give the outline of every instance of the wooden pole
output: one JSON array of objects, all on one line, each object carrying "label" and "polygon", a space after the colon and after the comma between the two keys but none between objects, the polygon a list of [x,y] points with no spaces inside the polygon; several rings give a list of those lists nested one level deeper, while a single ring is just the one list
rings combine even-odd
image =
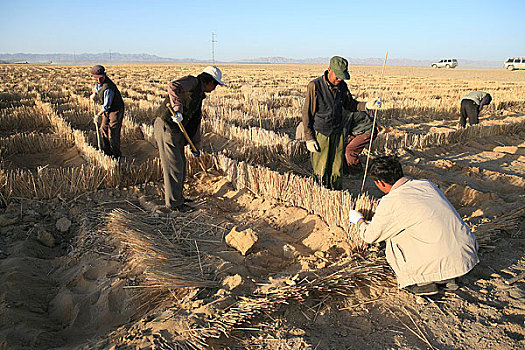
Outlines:
[{"label": "wooden pole", "polygon": [[[184,127],[181,122],[176,122],[176,123],[185,137],[190,146],[193,151],[193,152],[197,153],[199,152],[193,143],[186,131]],[[200,156],[196,158],[198,158],[198,162],[201,167],[207,175],[207,171]],[[172,114],[172,116],[175,116],[175,112],[171,106],[169,102],[166,105]]]},{"label": "wooden pole", "polygon": [[102,151],[101,144],[99,129],[98,124],[98,117],[99,117],[96,111],[96,105],[94,102],[93,104],[94,118],[93,120],[96,128],[97,140],[98,147],[99,151]]},{"label": "wooden pole", "polygon": [[[372,132],[370,140],[368,149],[367,158],[363,180],[361,188],[360,193],[363,191],[366,179],[369,163],[372,145],[376,125],[377,115],[377,109],[375,109],[374,112],[373,124],[372,128]],[[382,83],[384,75],[387,59],[388,55],[388,51],[387,50],[385,57],[382,69],[381,77],[379,86],[382,87]]]}]

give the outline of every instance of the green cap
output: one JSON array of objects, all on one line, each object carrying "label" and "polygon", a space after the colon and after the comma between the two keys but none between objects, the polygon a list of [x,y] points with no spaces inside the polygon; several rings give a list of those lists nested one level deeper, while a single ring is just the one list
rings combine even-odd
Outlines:
[{"label": "green cap", "polygon": [[346,79],[350,79],[350,75],[348,71],[348,62],[345,58],[338,56],[333,56],[330,60],[330,68],[335,74],[338,79],[344,80]]}]

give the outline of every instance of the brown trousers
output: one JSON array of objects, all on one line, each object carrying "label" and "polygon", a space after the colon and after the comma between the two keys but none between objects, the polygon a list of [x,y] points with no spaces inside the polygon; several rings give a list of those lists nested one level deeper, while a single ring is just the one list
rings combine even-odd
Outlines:
[{"label": "brown trousers", "polygon": [[[358,167],[360,163],[358,155],[360,155],[364,148],[368,146],[370,141],[371,135],[370,133],[366,133],[355,136],[348,136],[348,143],[345,148],[345,155],[346,163],[350,168],[354,167]],[[377,135],[377,133],[374,133],[374,139]]]},{"label": "brown trousers", "polygon": [[105,113],[102,115],[100,127],[102,150],[105,154],[112,157],[117,158],[121,157],[120,142],[120,135],[124,114],[124,109],[113,112]]}]

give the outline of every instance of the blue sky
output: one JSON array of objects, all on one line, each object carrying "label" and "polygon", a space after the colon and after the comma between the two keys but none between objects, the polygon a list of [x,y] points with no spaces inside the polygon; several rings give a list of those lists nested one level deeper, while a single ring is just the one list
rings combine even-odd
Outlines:
[{"label": "blue sky", "polygon": [[525,0],[490,1],[480,0],[385,1],[381,0],[345,1],[334,0],[330,1],[217,1],[200,0],[172,1],[74,1],[49,1],[0,0],[0,53],[97,53],[101,52],[148,53],[164,57],[211,59],[211,33],[216,32],[215,57],[218,61],[273,56],[296,58],[328,57],[336,54],[354,58],[383,57],[387,50],[391,58],[434,59],[445,57],[480,60],[502,60],[509,56],[525,56],[525,38],[523,34],[525,11]]}]

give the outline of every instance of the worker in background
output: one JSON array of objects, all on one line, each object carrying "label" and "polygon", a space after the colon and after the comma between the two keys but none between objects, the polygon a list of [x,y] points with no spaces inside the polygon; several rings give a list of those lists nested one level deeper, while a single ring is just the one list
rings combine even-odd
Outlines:
[{"label": "worker in background", "polygon": [[466,122],[468,119],[469,125],[474,125],[479,123],[479,115],[483,107],[490,104],[492,100],[491,94],[481,91],[472,91],[464,97],[461,102],[460,111],[460,125],[463,129],[466,125]]},{"label": "worker in background", "polygon": [[350,79],[347,60],[336,55],[330,59],[330,65],[323,75],[308,84],[306,97],[302,112],[302,121],[307,148],[310,152],[314,176],[317,182],[330,189],[342,189],[343,151],[344,146],[343,131],[343,107],[351,112],[380,108],[379,98],[368,102],[359,102],[353,98],[344,80]]},{"label": "worker in background", "polygon": [[[154,123],[154,134],[157,144],[163,172],[164,182],[165,204],[163,211],[169,212],[173,210],[186,211],[193,209],[184,203],[183,186],[186,170],[186,160],[184,150],[187,141],[178,124],[182,124],[194,145],[199,149],[201,133],[200,129],[202,114],[202,102],[206,98],[205,94],[214,91],[217,85],[225,85],[222,81],[222,73],[216,66],[208,66],[197,77],[189,75],[169,83],[167,88],[168,96],[157,111],[157,117]],[[175,115],[170,112],[167,103],[171,104]],[[198,150],[193,153],[197,158],[201,155]]]},{"label": "worker in background", "polygon": [[386,259],[396,274],[399,288],[403,288],[417,295],[433,295],[439,292],[438,286],[450,291],[458,289],[456,278],[465,275],[479,262],[477,254],[478,245],[475,237],[445,196],[434,184],[426,180],[416,180],[404,177],[401,165],[395,157],[381,157],[372,161],[369,172],[377,187],[387,195],[382,197],[370,222],[365,221],[362,214],[355,210],[350,210],[350,221],[359,226],[359,233],[364,242],[371,243],[386,241]]},{"label": "worker in background", "polygon": [[121,158],[120,141],[120,135],[124,114],[124,103],[119,90],[110,78],[106,75],[105,68],[100,65],[96,65],[91,68],[91,73],[94,78],[96,83],[93,89],[93,93],[89,98],[101,107],[100,111],[96,114],[95,118],[101,117],[100,130],[101,135],[102,151],[107,155],[117,159]]},{"label": "worker in background", "polygon": [[377,135],[377,125],[372,134],[373,122],[373,118],[367,113],[363,111],[350,112],[345,109],[343,111],[343,130],[345,146],[344,154],[345,158],[343,173],[354,175],[360,174],[363,170],[363,167],[359,159],[359,156],[367,145],[369,145],[372,137],[375,139]]}]

